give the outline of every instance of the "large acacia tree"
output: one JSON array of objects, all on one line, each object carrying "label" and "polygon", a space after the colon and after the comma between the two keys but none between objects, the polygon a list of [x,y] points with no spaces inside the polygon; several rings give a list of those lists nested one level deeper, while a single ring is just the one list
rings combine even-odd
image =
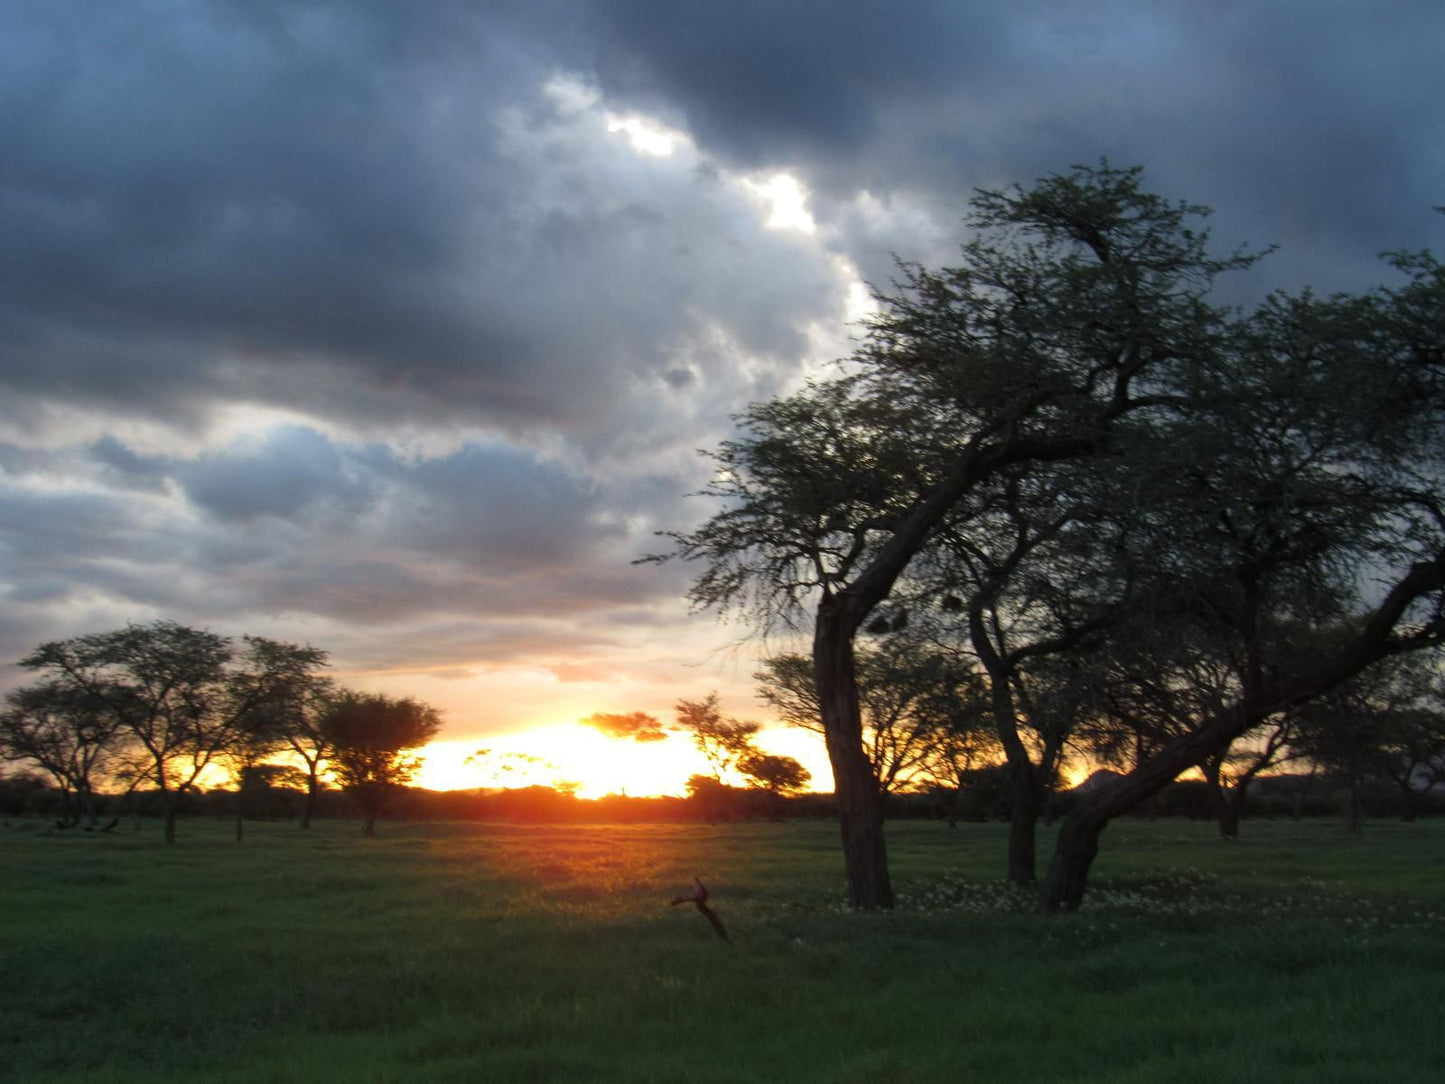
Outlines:
[{"label": "large acacia tree", "polygon": [[1392,260],[1408,276],[1404,285],[1359,296],[1272,298],[1237,326],[1232,365],[1195,411],[1202,455],[1179,470],[1180,484],[1165,517],[1176,543],[1167,554],[1182,593],[1193,600],[1191,617],[1230,662],[1230,695],[1153,749],[1130,772],[1096,789],[1072,810],[1061,829],[1041,901],[1047,910],[1078,907],[1102,832],[1112,818],[1144,801],[1183,771],[1217,757],[1248,732],[1350,682],[1391,657],[1445,643],[1445,512],[1437,493],[1445,455],[1445,269],[1426,254]]},{"label": "large acacia tree", "polygon": [[[1090,477],[1129,467],[1152,484],[1132,515],[1132,542],[1159,568],[1152,597],[1234,639],[1241,694],[1217,714],[1197,720],[1124,777],[1081,802],[1064,826],[1043,895],[1046,908],[1077,907],[1103,826],[1264,720],[1337,684],[1389,653],[1436,643],[1445,566],[1435,485],[1440,465],[1442,270],[1428,255],[1400,257],[1408,286],[1353,299],[1274,298],[1247,317],[1210,303],[1215,276],[1250,263],[1249,255],[1210,256],[1195,205],[1170,203],[1141,189],[1138,170],[1103,165],[976,197],[961,265],[936,271],[905,264],[846,376],[745,411],[739,438],[721,445],[709,494],[726,505],[696,531],[676,535],[673,555],[703,563],[690,595],[697,606],[740,607],[761,626],[812,615],[814,677],[837,787],[850,903],[885,908],[893,902],[876,790],[862,740],[854,637],[923,553],[988,530],[1002,487],[1072,464]],[[1322,611],[1347,631],[1335,652],[1301,658],[1284,633]],[[1014,667],[994,686],[1012,692]],[[1106,551],[1087,560],[1118,562]]]},{"label": "large acacia tree", "polygon": [[1021,466],[1106,455],[1132,427],[1188,409],[1202,374],[1216,367],[1227,316],[1205,300],[1218,273],[1250,263],[1247,254],[1213,257],[1193,223],[1205,209],[1162,199],[1140,188],[1140,171],[1100,165],[1046,178],[1032,188],[977,193],[960,265],[935,271],[904,263],[894,289],[882,295],[850,375],[747,410],[739,419],[743,434],[716,450],[717,475],[705,492],[726,506],[694,532],[676,534],[673,555],[704,564],[690,594],[696,606],[743,607],[760,625],[812,614],[814,674],[837,792],[850,905],[863,908],[890,908],[893,901],[877,789],[863,743],[854,644],[857,633],[945,522],[964,530],[971,507],[985,508],[987,487]]}]

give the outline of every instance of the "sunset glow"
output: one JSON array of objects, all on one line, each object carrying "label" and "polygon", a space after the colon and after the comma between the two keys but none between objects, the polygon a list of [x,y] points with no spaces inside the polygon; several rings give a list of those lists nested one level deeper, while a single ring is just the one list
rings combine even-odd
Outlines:
[{"label": "sunset glow", "polygon": [[[437,790],[529,786],[572,787],[580,798],[595,798],[613,794],[636,796],[685,795],[688,777],[709,772],[708,765],[686,737],[673,733],[662,741],[640,742],[609,737],[580,723],[567,723],[474,741],[434,741],[422,751],[423,765],[414,781],[417,786]],[[811,789],[831,790],[831,776],[820,740],[801,731],[765,731],[759,743],[766,751],[795,757],[813,774]]]}]

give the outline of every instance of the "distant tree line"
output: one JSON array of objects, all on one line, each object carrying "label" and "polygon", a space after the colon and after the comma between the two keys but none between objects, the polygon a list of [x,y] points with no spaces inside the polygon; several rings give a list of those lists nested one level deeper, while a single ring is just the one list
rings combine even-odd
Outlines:
[{"label": "distant tree line", "polygon": [[[1179,814],[1218,820],[1223,837],[1237,838],[1244,813],[1342,813],[1353,828],[1364,813],[1410,818],[1445,806],[1445,681],[1431,655],[1394,656],[1334,692],[1282,713],[1201,765],[1197,781],[1176,782],[1143,805],[1149,815]],[[1017,819],[1018,777],[1006,761],[987,689],[976,662],[925,617],[906,628],[878,625],[858,647],[858,682],[863,741],[882,808],[890,818],[926,808],[950,820]],[[1143,668],[1112,691],[1126,703],[1100,702],[1068,725],[1032,699],[1017,713],[1016,722],[1047,772],[1041,795],[1024,798],[1048,816],[1063,815],[1086,793],[1137,767],[1203,701],[1220,697],[1218,665],[1204,656],[1189,656],[1189,680],[1166,687],[1142,678]],[[770,657],[756,676],[761,698],[789,725],[822,734],[821,713],[810,661],[800,654]],[[1071,795],[1061,773],[1065,770],[1103,769],[1077,794]],[[1261,786],[1271,791],[1269,800],[1249,803]],[[1176,670],[1164,672],[1174,679],[1187,663],[1181,650]]]},{"label": "distant tree line", "polygon": [[[1141,171],[1100,163],[1010,189],[977,192],[959,265],[935,270],[904,262],[840,375],[743,411],[736,436],[713,451],[715,514],[652,559],[694,562],[693,604],[739,614],[760,630],[812,628],[810,650],[765,664],[764,695],[797,722],[824,734],[836,784],[850,905],[886,909],[893,901],[883,826],[884,806],[946,734],[965,744],[949,757],[996,756],[1009,780],[1008,877],[1020,885],[1036,882],[1035,837],[1067,757],[1085,752],[1121,767],[1071,804],[1039,892],[1042,909],[1078,907],[1104,828],[1197,767],[1229,833],[1253,781],[1286,758],[1332,772],[1362,793],[1368,777],[1393,776],[1406,803],[1441,771],[1439,649],[1445,640],[1445,268],[1428,251],[1389,254],[1396,283],[1353,295],[1273,294],[1249,310],[1221,303],[1217,280],[1253,266],[1259,253],[1212,253],[1200,206],[1167,201],[1141,187]],[[879,675],[917,666],[926,679]]]},{"label": "distant tree line", "polygon": [[[409,788],[418,749],[438,732],[438,713],[420,702],[347,691],[320,673],[327,656],[317,649],[253,637],[232,640],[168,622],[40,645],[23,663],[42,679],[10,693],[0,714],[0,757],[14,765],[0,780],[0,810],[7,816],[42,813],[64,827],[114,825],[122,814],[159,817],[173,841],[178,814],[231,816],[241,840],[246,819],[295,819],[304,829],[316,815],[358,817],[370,836],[383,809],[402,817],[558,822],[737,820],[837,815],[836,797],[804,792],[809,774],[794,758],[764,753],[755,744],[760,724],[723,715],[717,694],[679,702],[670,724],[642,712],[594,715],[583,721],[614,737],[649,743],[675,732],[690,736],[709,768],[687,781],[687,799],[614,796],[582,802],[564,788],[537,787],[436,793]],[[1386,660],[1355,681],[1279,715],[1203,767],[1201,781],[1175,783],[1142,807],[1148,815],[1211,816],[1232,837],[1244,813],[1300,816],[1341,812],[1353,826],[1365,815],[1439,813],[1445,786],[1445,711],[1439,672],[1425,655],[1402,655]],[[969,820],[1017,819],[1017,776],[1004,757],[985,681],[926,617],[904,624],[896,616],[874,628],[858,652],[862,737],[881,804],[889,816]],[[1141,679],[1114,687],[1126,704],[1102,703],[1074,726],[1047,733],[1055,718],[1031,700],[1016,720],[1030,743],[1050,766],[1040,812],[1063,817],[1117,773],[1104,772],[1076,793],[1063,789],[1058,772],[1067,759],[1130,771],[1179,724],[1180,702],[1218,697],[1219,672],[1205,655],[1193,654],[1189,682],[1164,687]],[[757,673],[761,697],[784,723],[821,732],[818,695],[806,657],[779,654]],[[204,791],[198,783],[209,765],[224,773],[230,785]],[[328,772],[340,790],[323,787]]]},{"label": "distant tree line", "polygon": [[99,820],[104,789],[115,794],[115,808],[147,806],[163,818],[166,842],[174,842],[178,814],[207,771],[223,771],[236,787],[235,834],[240,841],[248,803],[281,783],[298,782],[304,789],[299,821],[308,827],[328,769],[362,813],[365,833],[372,836],[378,814],[412,776],[418,763],[410,752],[431,740],[441,726],[438,711],[416,700],[345,690],[319,673],[328,657],[319,649],[253,636],[242,637],[240,646],[227,637],[167,621],[42,644],[19,664],[41,675],[39,681],[8,693],[0,719],[0,758],[27,765],[49,777],[60,793],[59,823],[64,827]]}]

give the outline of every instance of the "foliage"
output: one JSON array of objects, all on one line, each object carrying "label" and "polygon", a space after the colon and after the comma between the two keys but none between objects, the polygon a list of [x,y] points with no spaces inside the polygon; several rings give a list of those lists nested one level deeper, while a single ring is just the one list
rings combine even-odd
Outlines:
[{"label": "foliage", "polygon": [[776,796],[800,791],[806,788],[812,774],[795,758],[752,751],[741,756],[737,766],[739,773],[758,787]]},{"label": "foliage", "polygon": [[94,824],[98,811],[95,787],[107,776],[121,772],[116,738],[121,718],[88,692],[53,678],[10,692],[0,716],[0,758],[31,763],[50,775],[62,791],[67,819],[73,822],[86,815]]},{"label": "foliage", "polygon": [[742,758],[754,752],[753,740],[760,728],[759,723],[723,716],[719,704],[718,693],[712,692],[702,701],[679,700],[676,706],[676,718],[677,728],[692,737],[695,745],[709,765],[715,781],[720,784],[735,769]]},{"label": "foliage", "polygon": [[[989,683],[991,713],[1010,766],[1015,805],[1010,876],[1032,880],[1033,821],[1071,734],[1116,704],[1135,649],[1150,651],[1165,628],[1210,645],[1227,672],[1218,710],[1162,719],[1147,743],[1136,712],[1134,768],[1077,806],[1061,837],[1044,895],[1049,906],[1077,906],[1102,827],[1198,763],[1220,763],[1239,737],[1395,653],[1437,646],[1445,632],[1445,515],[1434,485],[1445,457],[1445,270],[1426,252],[1393,255],[1406,284],[1354,296],[1273,295],[1249,313],[1221,308],[1210,299],[1217,275],[1249,266],[1254,254],[1211,255],[1199,205],[1169,202],[1141,188],[1141,172],[1100,163],[1009,190],[978,192],[960,265],[936,270],[903,263],[846,375],[745,411],[737,438],[718,447],[709,495],[722,507],[696,531],[674,534],[672,556],[701,563],[689,596],[696,605],[740,611],[762,630],[813,611],[812,680],[837,785],[850,898],[857,907],[891,906],[877,774],[865,748],[858,632],[898,621],[879,606],[930,614],[944,643],[948,615]],[[1176,689],[1181,671],[1156,651],[1155,690]],[[1307,630],[1339,630],[1324,653]]]},{"label": "foliage", "polygon": [[[955,755],[969,749],[967,768],[986,744],[976,740],[984,720],[978,711],[974,674],[950,656],[905,633],[901,632],[880,636],[876,643],[858,649],[857,677],[864,745],[879,791],[886,794],[954,779]],[[810,658],[797,654],[782,654],[764,660],[762,669],[754,674],[760,698],[788,725],[823,734],[822,710]],[[900,623],[897,614],[890,624]]]},{"label": "foliage", "polygon": [[380,694],[345,692],[335,697],[321,723],[332,749],[330,765],[332,773],[360,807],[365,818],[364,835],[374,837],[376,818],[399,787],[410,780],[420,765],[420,758],[410,753],[434,738],[442,723],[437,709],[411,698],[395,698]]},{"label": "foliage", "polygon": [[323,651],[258,637],[245,637],[239,657],[228,637],[160,620],[148,626],[130,625],[123,629],[42,644],[20,664],[49,676],[34,695],[63,700],[74,708],[66,718],[78,742],[81,729],[105,727],[108,739],[126,746],[117,756],[126,762],[133,784],[142,773],[168,798],[167,839],[174,840],[176,803],[208,767],[224,754],[249,744],[266,746],[281,704],[326,660]]}]

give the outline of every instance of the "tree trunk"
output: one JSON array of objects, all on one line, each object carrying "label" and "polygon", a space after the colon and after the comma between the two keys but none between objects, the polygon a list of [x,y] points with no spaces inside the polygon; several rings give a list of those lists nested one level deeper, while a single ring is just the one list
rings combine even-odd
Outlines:
[{"label": "tree trunk", "polygon": [[1361,798],[1361,783],[1357,774],[1352,772],[1348,786],[1346,821],[1346,831],[1352,834],[1358,833],[1362,827],[1363,813]]},{"label": "tree trunk", "polygon": [[1224,830],[1224,824],[1227,814],[1227,801],[1222,782],[1222,756],[1208,757],[1199,766],[1205,782],[1207,802],[1210,815],[1220,824],[1222,835],[1229,835]]},{"label": "tree trunk", "polygon": [[1232,789],[1228,792],[1221,820],[1221,834],[1225,839],[1237,840],[1244,807],[1246,803],[1248,790],[1261,771],[1268,766],[1271,761],[1268,756],[1258,760],[1245,772],[1241,775]]},{"label": "tree trunk", "polygon": [[887,862],[879,788],[862,744],[862,728],[855,673],[852,634],[841,608],[831,598],[819,606],[814,643],[814,668],[828,753],[833,771],[842,838],[849,906],[861,909],[890,909],[894,902]]},{"label": "tree trunk", "polygon": [[1041,898],[1041,909],[1050,912],[1076,910],[1082,901],[1090,868],[1097,854],[1099,837],[1110,818],[1102,812],[1095,812],[1076,807],[1061,827]]},{"label": "tree trunk", "polygon": [[960,781],[954,789],[949,804],[947,822],[950,829],[957,829],[960,818],[964,784]]},{"label": "tree trunk", "polygon": [[364,838],[376,838],[375,826],[377,818],[377,810],[369,808],[364,811],[364,827],[363,834]]},{"label": "tree trunk", "polygon": [[1016,885],[1033,885],[1036,880],[1036,833],[1040,804],[1037,789],[1030,784],[1026,788],[1021,788],[1016,784],[1011,804],[1008,862],[1008,881]]},{"label": "tree trunk", "polygon": [[308,787],[303,802],[301,823],[300,827],[304,830],[310,828],[314,811],[318,786],[317,773],[313,769],[308,775]]},{"label": "tree trunk", "polygon": [[1228,795],[1221,810],[1219,822],[1221,835],[1224,839],[1237,840],[1245,799],[1245,786],[1242,780]]},{"label": "tree trunk", "polygon": [[1304,785],[1296,790],[1292,804],[1292,820],[1297,821],[1302,820],[1304,807],[1317,779],[1318,765],[1311,764],[1309,773],[1306,777]]}]

